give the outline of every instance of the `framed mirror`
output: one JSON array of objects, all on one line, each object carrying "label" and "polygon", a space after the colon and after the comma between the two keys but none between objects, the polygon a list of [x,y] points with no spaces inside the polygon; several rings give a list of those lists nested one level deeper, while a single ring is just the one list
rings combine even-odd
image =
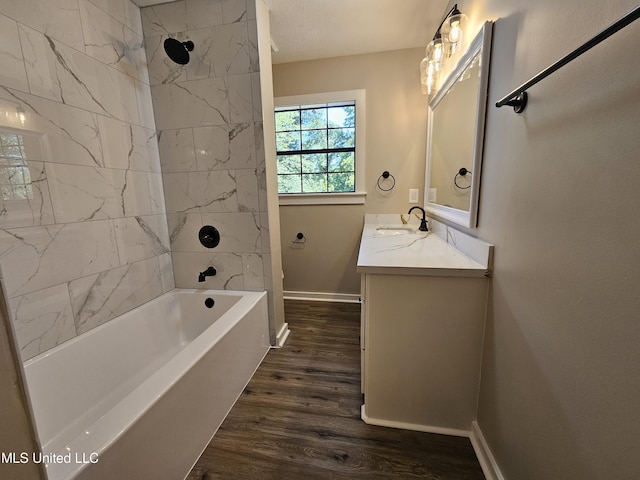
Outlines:
[{"label": "framed mirror", "polygon": [[484,129],[487,101],[492,32],[493,22],[486,22],[432,99],[429,104],[425,201],[427,211],[434,216],[470,228],[476,228],[483,152]]}]

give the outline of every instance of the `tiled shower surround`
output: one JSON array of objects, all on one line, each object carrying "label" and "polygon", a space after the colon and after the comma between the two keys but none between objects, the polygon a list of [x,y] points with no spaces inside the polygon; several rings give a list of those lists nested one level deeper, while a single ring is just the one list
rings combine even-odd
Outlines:
[{"label": "tiled shower surround", "polygon": [[[140,10],[128,0],[27,0],[0,2],[0,256],[0,264],[23,361],[99,325],[178,286],[198,288],[197,274],[211,264],[218,269],[218,277],[208,279],[204,287],[261,290],[269,283],[263,264],[267,256],[261,233],[268,217],[261,209],[262,137],[259,108],[254,112],[254,82],[259,82],[255,44],[255,24],[242,1],[191,0],[144,9],[144,21]],[[167,33],[196,42],[191,63],[184,68],[171,65],[158,48]],[[196,241],[199,228],[204,224],[214,224],[223,236],[219,247],[209,253]],[[229,51],[220,46],[227,42]]]},{"label": "tiled shower surround", "polygon": [[[269,253],[261,104],[254,0],[185,0],[142,9],[142,20],[162,166],[169,229],[176,285],[183,288],[199,288],[198,273],[213,265],[218,275],[206,279],[205,288],[248,290],[263,290],[270,287],[270,262]],[[189,64],[182,66],[171,61],[164,52],[163,43],[167,37],[193,41],[194,46]],[[221,233],[220,246],[208,250],[198,242],[198,229],[207,224],[215,226]]]}]

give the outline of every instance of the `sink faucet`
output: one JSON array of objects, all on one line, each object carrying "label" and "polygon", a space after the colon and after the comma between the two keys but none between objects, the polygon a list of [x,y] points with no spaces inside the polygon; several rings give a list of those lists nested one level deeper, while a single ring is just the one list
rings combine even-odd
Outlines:
[{"label": "sink faucet", "polygon": [[419,228],[420,231],[428,231],[426,216],[426,212],[425,211],[422,207],[418,206],[414,206],[409,209],[408,214],[412,214],[410,213],[415,209],[419,209],[422,213],[422,217],[421,222]]},{"label": "sink faucet", "polygon": [[217,272],[215,268],[211,266],[210,266],[204,271],[199,273],[198,280],[198,282],[204,282],[206,277],[209,276],[215,276]]}]

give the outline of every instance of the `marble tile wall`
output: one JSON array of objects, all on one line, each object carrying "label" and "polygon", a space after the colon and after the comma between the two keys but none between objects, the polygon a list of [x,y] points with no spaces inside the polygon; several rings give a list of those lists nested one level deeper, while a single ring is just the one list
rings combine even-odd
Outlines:
[{"label": "marble tile wall", "polygon": [[[142,21],[158,137],[175,280],[177,287],[251,290],[270,290],[271,271],[265,181],[255,5],[253,0],[183,0],[142,9]],[[173,63],[164,52],[163,43],[167,37],[193,41],[195,45],[190,62],[183,66]],[[210,251],[198,242],[198,229],[207,224],[215,226],[221,234],[220,244]],[[217,275],[199,284],[198,273],[211,265],[217,269]]]},{"label": "marble tile wall", "polygon": [[[161,169],[140,11],[130,0],[23,0],[0,2],[0,194],[0,266],[24,361],[95,327],[175,287]],[[228,188],[229,200],[217,202],[216,207],[234,210],[241,204],[251,205],[255,195],[239,192],[246,188],[242,181],[227,181],[240,186]],[[243,177],[234,172],[234,180]]]}]

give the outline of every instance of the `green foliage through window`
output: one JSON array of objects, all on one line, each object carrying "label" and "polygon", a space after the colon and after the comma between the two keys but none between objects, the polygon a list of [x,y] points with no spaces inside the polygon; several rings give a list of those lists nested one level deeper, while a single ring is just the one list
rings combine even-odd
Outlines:
[{"label": "green foliage through window", "polygon": [[355,192],[355,102],[338,104],[287,107],[275,110],[278,189],[280,194]]}]

